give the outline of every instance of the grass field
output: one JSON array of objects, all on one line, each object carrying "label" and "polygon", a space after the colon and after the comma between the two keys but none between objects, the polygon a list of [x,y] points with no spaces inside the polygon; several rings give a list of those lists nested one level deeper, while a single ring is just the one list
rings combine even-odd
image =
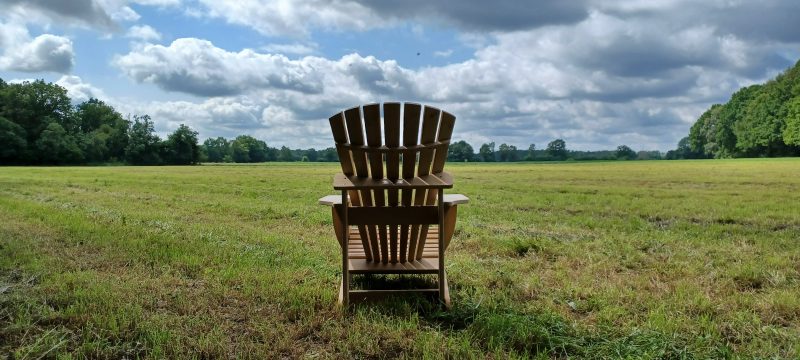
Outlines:
[{"label": "grass field", "polygon": [[448,254],[448,270],[454,309],[446,312],[420,298],[406,298],[375,305],[361,305],[346,314],[335,307],[340,273],[340,253],[333,234],[329,209],[315,204],[318,197],[332,193],[331,176],[339,169],[333,164],[273,164],[246,166],[0,168],[0,353],[16,358],[60,357],[157,358],[259,358],[506,357],[649,358],[800,357],[800,159],[765,160],[655,161],[593,163],[448,165],[458,184],[452,192],[465,193],[473,202],[461,208],[457,230]]}]

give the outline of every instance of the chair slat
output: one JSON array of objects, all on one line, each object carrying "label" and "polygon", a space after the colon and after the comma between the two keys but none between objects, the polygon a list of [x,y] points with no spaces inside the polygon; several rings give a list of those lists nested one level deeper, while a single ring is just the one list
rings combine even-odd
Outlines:
[{"label": "chair slat", "polygon": [[352,159],[350,151],[340,146],[348,143],[344,118],[342,113],[338,113],[329,118],[329,123],[337,146],[336,147],[343,173],[348,176],[353,175],[353,170]]},{"label": "chair slat", "polygon": [[[350,144],[355,145],[364,145],[364,139],[362,122],[361,117],[361,111],[359,107],[355,107],[347,110],[343,113],[345,114],[346,126],[349,137]],[[356,148],[352,148],[351,151],[356,172],[356,175],[360,177],[367,177],[368,173],[364,151]]]},{"label": "chair slat", "polygon": [[[439,129],[437,137],[438,142],[449,142],[451,139],[453,129],[455,122],[455,116],[445,111],[442,111]],[[447,145],[436,149],[431,172],[434,173],[438,173],[442,172],[447,158],[449,144]]]},{"label": "chair slat", "polygon": [[[421,107],[419,104],[409,103],[405,103],[403,110],[403,145],[408,146],[414,146],[419,144],[418,140],[420,119]],[[401,227],[400,235],[401,263],[414,258],[414,256],[408,256],[408,254],[416,254],[415,242],[409,241],[410,229],[409,225]],[[405,150],[402,154],[402,177],[407,179],[414,177],[416,165],[416,158],[417,152],[414,150]],[[411,206],[413,193],[411,190],[403,190],[401,196],[401,202],[403,206]]]},{"label": "chair slat", "polygon": [[[350,144],[355,145],[365,145],[360,106],[345,110],[344,115]],[[359,226],[359,230],[365,240],[365,250],[368,246],[371,251],[371,258],[376,261],[380,258],[378,241],[377,230],[374,226]],[[368,177],[369,175],[365,153],[361,150],[354,148],[351,151],[356,175],[359,177]],[[368,207],[373,205],[372,192],[369,190],[364,190],[359,193],[361,201],[358,205]]]},{"label": "chair slat", "polygon": [[[384,103],[383,108],[384,130],[385,146],[391,149],[397,149],[400,145],[400,127],[401,103]],[[399,152],[394,151],[386,154],[386,177],[392,181],[399,179],[400,156]],[[389,225],[389,242],[391,246],[392,260],[396,259],[401,262],[405,262],[406,258],[402,254],[403,249],[401,247],[399,260],[397,254],[399,241],[398,236],[399,225]],[[397,207],[399,203],[399,190],[387,190],[387,206],[392,207]]]},{"label": "chair slat", "polygon": [[[384,120],[385,142],[386,146],[390,148],[398,148],[400,145],[400,103],[384,103]],[[386,165],[387,178],[393,181],[397,180],[399,177],[399,165],[400,153],[393,153],[387,154]],[[391,192],[389,198],[392,198]]]},{"label": "chair slat", "polygon": [[[380,104],[370,104],[363,107],[364,122],[367,140],[367,145],[371,148],[380,148],[382,145],[380,110]],[[371,175],[373,179],[381,179],[384,177],[383,172],[383,163],[382,154],[378,152],[369,152],[369,160]]]},{"label": "chair slat", "polygon": [[[441,110],[435,108],[426,106],[424,112],[423,117],[422,132],[420,142],[422,144],[429,144],[434,142],[436,138],[436,134],[438,127]],[[420,151],[418,171],[417,169],[418,176],[428,175],[430,172],[434,149],[430,148],[425,148]]]},{"label": "chair slat", "polygon": [[[368,148],[375,149],[382,147],[380,108],[380,104],[363,105],[364,125]],[[373,179],[379,180],[384,178],[382,153],[378,152],[369,152],[368,156],[370,168],[370,174]],[[381,225],[376,229],[372,226],[370,231],[376,231],[380,244],[381,260],[385,263],[392,260],[388,258],[388,248],[387,229],[385,225]],[[373,206],[378,207],[385,207],[384,191],[381,189],[372,190]]]},{"label": "chair slat", "polygon": [[421,108],[421,105],[413,103],[404,103],[403,116],[404,120],[403,125],[403,145],[408,146],[418,145],[419,128]]},{"label": "chair slat", "polygon": [[[445,146],[438,148],[434,151],[434,159],[431,170],[432,173],[441,173],[443,169],[446,160],[448,147],[455,121],[455,118],[452,114],[442,111],[436,142],[448,142]],[[435,204],[437,191],[428,191],[427,197],[425,203],[427,205],[431,205]],[[429,230],[429,226],[423,226],[421,230],[420,240],[424,242],[427,237]],[[418,251],[416,259],[418,259],[424,256],[422,252]]]},{"label": "chair slat", "polygon": [[[423,112],[422,135],[421,133],[420,144],[429,144],[435,142],[437,133],[441,111],[437,108],[426,106]],[[426,241],[428,229],[427,224],[422,226],[412,227],[411,242],[417,244],[413,247],[416,252],[411,252],[409,257],[417,260],[421,259]],[[420,152],[417,172],[419,176],[429,175],[434,153],[434,148],[424,148]],[[428,191],[422,190],[415,193],[414,206],[427,205],[431,196],[435,199],[436,191]]]}]

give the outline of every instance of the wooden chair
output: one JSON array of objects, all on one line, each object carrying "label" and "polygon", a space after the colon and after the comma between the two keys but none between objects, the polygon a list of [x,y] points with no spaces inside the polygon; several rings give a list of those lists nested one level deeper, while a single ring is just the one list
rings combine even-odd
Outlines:
[{"label": "wooden chair", "polygon": [[[332,116],[329,120],[342,170],[333,180],[333,188],[341,191],[341,195],[332,195],[321,198],[318,203],[331,206],[335,233],[341,246],[343,275],[338,302],[346,307],[351,301],[407,291],[418,291],[436,294],[449,309],[450,303],[449,293],[445,270],[445,251],[452,237],[456,221],[457,205],[468,203],[468,198],[462,195],[444,195],[444,189],[453,188],[452,176],[443,170],[455,121],[454,115],[433,107],[410,103],[387,103],[383,103],[383,117],[380,104],[371,104],[352,108]],[[438,274],[438,288],[405,290],[350,290],[352,274]]]}]

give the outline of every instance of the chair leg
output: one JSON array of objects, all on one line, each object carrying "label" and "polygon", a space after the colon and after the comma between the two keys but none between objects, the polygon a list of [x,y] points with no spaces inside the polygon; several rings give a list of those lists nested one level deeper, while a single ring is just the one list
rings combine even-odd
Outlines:
[{"label": "chair leg", "polygon": [[446,275],[444,271],[440,277],[440,289],[444,289],[440,293],[440,299],[445,305],[445,309],[452,309],[450,296],[449,291],[449,286],[447,280]]},{"label": "chair leg", "polygon": [[[338,304],[343,308],[347,308],[349,304],[349,281],[347,281],[343,275],[342,281],[340,285],[338,300]],[[350,279],[352,275],[348,274],[344,276],[346,276]]]}]

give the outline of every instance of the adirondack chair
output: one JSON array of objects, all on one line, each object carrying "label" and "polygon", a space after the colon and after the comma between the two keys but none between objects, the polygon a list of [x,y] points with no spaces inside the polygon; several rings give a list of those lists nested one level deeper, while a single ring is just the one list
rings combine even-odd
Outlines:
[{"label": "adirondack chair", "polygon": [[[419,291],[435,294],[449,309],[450,299],[445,270],[445,251],[453,235],[458,205],[468,203],[468,198],[463,195],[445,195],[443,190],[453,187],[452,176],[443,170],[455,121],[454,115],[433,107],[410,103],[388,103],[383,103],[383,118],[380,104],[370,104],[349,109],[331,116],[329,120],[342,170],[333,180],[333,189],[341,191],[341,195],[332,195],[321,198],[318,203],[331,206],[334,229],[342,251],[342,268],[343,274],[338,302],[346,307],[350,301],[379,297],[398,292]],[[351,290],[350,282],[353,274],[438,274],[438,288],[405,290]]]}]

